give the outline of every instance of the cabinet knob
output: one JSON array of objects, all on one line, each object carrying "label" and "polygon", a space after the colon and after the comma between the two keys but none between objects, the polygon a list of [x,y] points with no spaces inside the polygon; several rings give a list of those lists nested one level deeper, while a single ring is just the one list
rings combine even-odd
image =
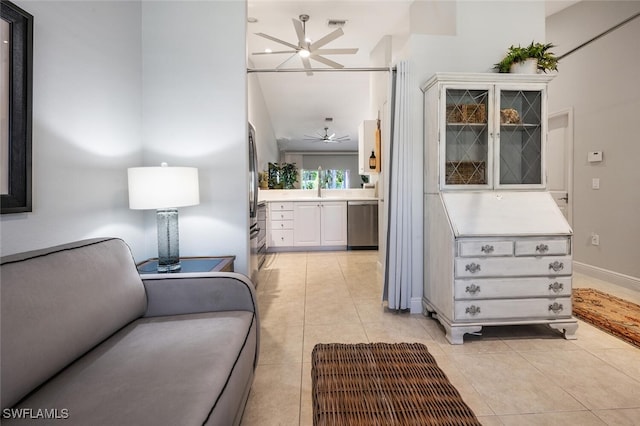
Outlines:
[{"label": "cabinet knob", "polygon": [[284,224],[281,223],[281,227],[284,228]]},{"label": "cabinet knob", "polygon": [[557,314],[563,310],[563,304],[555,302],[551,305],[550,304],[548,310],[553,312],[556,314]]},{"label": "cabinet knob", "polygon": [[563,291],[563,284],[556,281],[556,282],[549,284],[549,290],[554,292],[555,293],[559,293]]},{"label": "cabinet knob", "polygon": [[554,261],[554,262],[549,264],[549,269],[551,269],[555,272],[559,272],[559,271],[563,270],[564,266],[562,262]]},{"label": "cabinet knob", "polygon": [[481,247],[481,251],[486,254],[490,254],[490,253],[494,252],[494,246],[492,245],[485,245]]},{"label": "cabinet knob", "polygon": [[471,284],[471,285],[466,287],[465,291],[470,294],[474,295],[480,291],[480,286],[478,286],[475,284]]},{"label": "cabinet knob", "polygon": [[480,311],[480,307],[474,305],[470,305],[472,306],[466,308],[465,311],[466,314],[475,315],[479,314],[481,310]]},{"label": "cabinet knob", "polygon": [[480,265],[475,263],[470,263],[472,264],[467,264],[465,267],[465,271],[468,271],[473,274],[481,270],[481,266]]},{"label": "cabinet knob", "polygon": [[538,245],[537,245],[535,250],[540,253],[543,254],[545,253],[549,250],[549,246],[545,244],[540,244]]}]

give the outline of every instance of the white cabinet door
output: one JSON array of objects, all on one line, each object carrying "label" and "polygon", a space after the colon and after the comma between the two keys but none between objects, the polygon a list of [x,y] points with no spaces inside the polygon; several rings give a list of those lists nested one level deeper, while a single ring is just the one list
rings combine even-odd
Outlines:
[{"label": "white cabinet door", "polygon": [[321,210],[319,202],[296,202],[294,205],[294,246],[318,246],[321,244],[320,229],[320,220]]},{"label": "white cabinet door", "polygon": [[[359,165],[359,175],[369,175],[377,173],[375,169],[369,169],[369,160],[371,153],[375,151],[375,134],[377,126],[377,120],[366,120],[359,125],[358,145]],[[376,156],[380,156],[377,152]],[[380,159],[376,158],[377,162]]]},{"label": "white cabinet door", "polygon": [[338,246],[347,244],[347,207],[346,202],[321,202],[321,245]]}]

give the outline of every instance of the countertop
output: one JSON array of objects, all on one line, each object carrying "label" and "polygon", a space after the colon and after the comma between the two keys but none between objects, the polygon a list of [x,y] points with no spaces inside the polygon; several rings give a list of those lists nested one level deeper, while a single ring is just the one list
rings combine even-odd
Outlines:
[{"label": "countertop", "polygon": [[318,198],[316,190],[259,190],[259,202],[302,202],[307,201],[311,202],[318,201],[377,201],[378,199],[375,193],[375,189],[362,189],[340,190],[334,189],[326,190],[322,190],[322,196]]}]

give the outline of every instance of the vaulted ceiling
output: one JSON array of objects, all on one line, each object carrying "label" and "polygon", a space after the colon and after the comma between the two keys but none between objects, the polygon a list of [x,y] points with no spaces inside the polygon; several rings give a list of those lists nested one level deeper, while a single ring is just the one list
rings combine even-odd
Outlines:
[{"label": "vaulted ceiling", "polygon": [[[306,35],[313,42],[319,40],[339,27],[329,25],[330,20],[347,21],[342,27],[344,34],[321,47],[325,49],[358,48],[357,54],[328,54],[323,56],[348,68],[371,67],[370,53],[385,35],[403,35],[408,27],[409,10],[412,0],[388,0],[294,1],[248,0],[247,44],[248,66],[253,69],[303,69],[303,63],[299,56],[291,54],[252,54],[263,53],[267,48],[276,51],[291,50],[289,46],[255,34],[262,33],[293,45],[298,45],[298,38],[292,19],[298,20],[303,13],[310,16],[305,25]],[[310,76],[303,72],[260,72],[258,76],[280,151],[357,151],[358,126],[363,120],[377,118],[369,116],[369,84],[370,72],[338,72],[315,72]],[[311,142],[305,139],[309,136],[323,136],[325,126],[329,128],[328,135],[349,136],[350,140],[340,143]],[[554,13],[577,1],[547,1],[547,15]],[[312,68],[331,68],[325,64],[311,60]],[[325,118],[333,118],[332,122],[326,122]]]}]

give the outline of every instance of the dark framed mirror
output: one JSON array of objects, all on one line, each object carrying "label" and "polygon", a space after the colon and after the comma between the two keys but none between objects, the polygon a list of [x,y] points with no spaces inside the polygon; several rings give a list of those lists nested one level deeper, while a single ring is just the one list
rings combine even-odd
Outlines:
[{"label": "dark framed mirror", "polygon": [[28,212],[32,211],[31,192],[31,143],[32,121],[33,30],[33,16],[9,1],[2,0],[0,4],[1,12],[0,26],[1,30],[1,63],[2,69],[0,105],[1,116],[0,129],[0,201],[2,214]]}]

